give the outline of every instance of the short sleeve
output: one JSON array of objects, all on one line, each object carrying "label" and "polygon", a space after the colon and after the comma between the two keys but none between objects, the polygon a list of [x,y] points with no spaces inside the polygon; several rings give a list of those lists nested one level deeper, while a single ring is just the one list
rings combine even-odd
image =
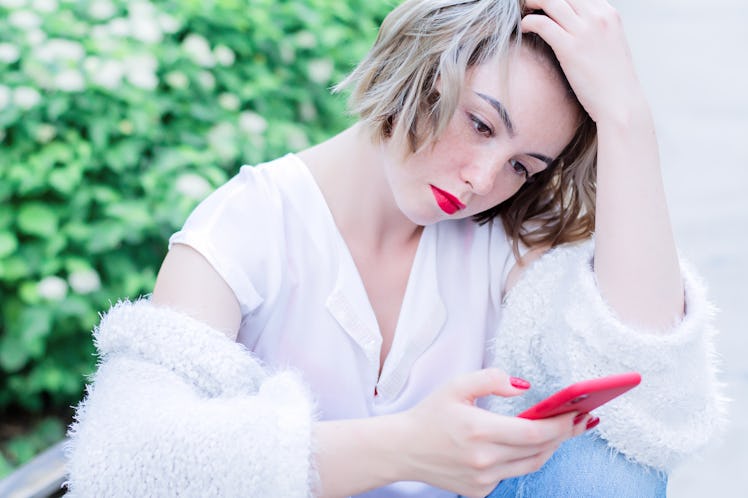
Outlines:
[{"label": "short sleeve", "polygon": [[240,305],[242,315],[247,315],[259,307],[274,284],[280,281],[280,241],[283,228],[281,203],[276,189],[265,172],[265,168],[244,166],[237,175],[220,187],[199,204],[189,216],[181,230],[172,235],[169,241],[169,249],[174,244],[185,244],[199,252],[232,289]]}]

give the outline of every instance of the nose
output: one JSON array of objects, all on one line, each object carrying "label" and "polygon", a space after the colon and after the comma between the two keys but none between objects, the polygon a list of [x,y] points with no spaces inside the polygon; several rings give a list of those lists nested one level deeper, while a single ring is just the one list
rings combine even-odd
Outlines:
[{"label": "nose", "polygon": [[463,167],[461,171],[462,180],[467,184],[472,192],[477,195],[488,195],[494,188],[496,178],[500,169],[503,160],[495,156],[491,157],[483,156],[475,159]]}]

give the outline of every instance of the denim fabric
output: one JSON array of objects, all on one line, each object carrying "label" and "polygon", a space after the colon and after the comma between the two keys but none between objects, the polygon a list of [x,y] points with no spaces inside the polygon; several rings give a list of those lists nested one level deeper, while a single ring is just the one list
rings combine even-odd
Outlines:
[{"label": "denim fabric", "polygon": [[565,442],[538,472],[502,481],[488,498],[639,498],[662,498],[666,497],[667,476],[652,469],[629,461],[623,455],[614,453],[604,441],[590,434],[586,434]]}]

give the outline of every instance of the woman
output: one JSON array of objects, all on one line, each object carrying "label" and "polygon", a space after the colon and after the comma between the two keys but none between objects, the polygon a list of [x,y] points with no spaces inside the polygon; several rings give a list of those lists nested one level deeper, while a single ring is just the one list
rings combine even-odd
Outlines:
[{"label": "woman", "polygon": [[[388,16],[370,53],[340,88],[352,88],[351,107],[362,119],[352,127],[318,146],[243,171],[203,202],[173,238],[150,301],[119,304],[104,317],[95,337],[103,360],[71,431],[70,491],[73,495],[365,496],[502,496],[605,496],[614,484],[617,496],[664,496],[665,471],[707,439],[721,419],[709,343],[709,310],[696,282],[682,277],[664,198],[653,126],[616,13],[604,0],[407,0]],[[576,412],[534,422],[512,416],[518,409],[570,382],[626,370],[639,370],[645,380],[636,391],[598,411],[604,419]],[[590,429],[601,435],[568,440]],[[475,404],[484,397],[493,413]]]}]

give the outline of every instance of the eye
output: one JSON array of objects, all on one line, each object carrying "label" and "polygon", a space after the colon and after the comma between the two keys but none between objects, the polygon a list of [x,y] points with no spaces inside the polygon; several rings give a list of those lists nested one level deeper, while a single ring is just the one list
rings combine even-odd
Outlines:
[{"label": "eye", "polygon": [[527,168],[520,162],[515,160],[511,160],[510,165],[515,173],[519,176],[523,176],[526,181],[530,179],[529,172]]},{"label": "eye", "polygon": [[484,136],[489,137],[493,136],[493,131],[489,125],[488,125],[476,116],[470,114],[470,120],[475,131],[480,134]]}]

